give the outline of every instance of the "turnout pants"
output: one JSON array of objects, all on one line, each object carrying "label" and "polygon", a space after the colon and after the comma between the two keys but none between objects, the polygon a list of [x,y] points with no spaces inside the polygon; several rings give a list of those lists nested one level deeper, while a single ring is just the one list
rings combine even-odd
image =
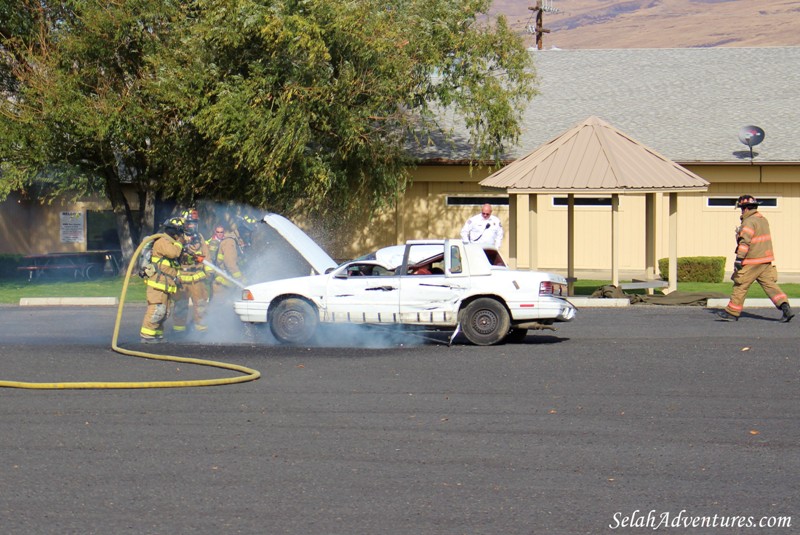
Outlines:
[{"label": "turnout pants", "polygon": [[778,308],[787,301],[787,296],[777,284],[778,275],[777,270],[772,264],[749,264],[744,266],[736,272],[733,278],[734,287],[728,304],[725,309],[729,314],[738,317],[742,312],[746,295],[750,287],[754,282],[758,282],[770,299],[774,305]]},{"label": "turnout pants", "polygon": [[186,331],[189,308],[189,299],[191,298],[193,306],[192,308],[194,328],[198,331],[203,331],[207,330],[207,326],[204,321],[208,298],[208,290],[206,282],[203,280],[188,283],[184,282],[182,287],[175,295],[175,300],[173,314],[173,330],[176,332],[182,332]]},{"label": "turnout pants", "polygon": [[163,324],[166,319],[168,314],[169,294],[163,291],[148,286],[146,289],[147,308],[145,313],[140,331],[141,338],[163,338]]}]

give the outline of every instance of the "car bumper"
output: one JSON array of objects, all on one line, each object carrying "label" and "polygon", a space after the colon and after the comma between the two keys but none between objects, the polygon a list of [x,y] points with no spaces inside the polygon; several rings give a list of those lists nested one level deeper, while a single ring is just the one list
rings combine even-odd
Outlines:
[{"label": "car bumper", "polygon": [[571,321],[576,315],[576,308],[572,304],[567,301],[560,300],[562,305],[559,310],[559,314],[555,321],[563,321],[561,322]]},{"label": "car bumper", "polygon": [[571,303],[564,299],[553,297],[543,297],[535,305],[531,303],[508,303],[512,314],[513,321],[527,321],[550,320],[558,322],[567,322],[572,320],[576,315],[576,309]]},{"label": "car bumper", "polygon": [[263,323],[267,322],[267,315],[269,303],[249,301],[234,301],[234,310],[235,312],[243,322],[252,323]]}]

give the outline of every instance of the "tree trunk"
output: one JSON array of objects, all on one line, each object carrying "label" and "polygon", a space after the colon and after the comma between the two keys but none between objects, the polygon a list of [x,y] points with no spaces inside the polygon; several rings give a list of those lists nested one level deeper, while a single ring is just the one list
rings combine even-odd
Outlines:
[{"label": "tree trunk", "polygon": [[123,257],[121,269],[126,270],[138,242],[138,237],[135,231],[131,210],[123,191],[121,185],[117,176],[112,173],[108,173],[106,179],[106,186],[108,199],[110,200],[115,219],[117,231]]},{"label": "tree trunk", "polygon": [[156,189],[152,182],[145,190],[146,191],[140,193],[141,221],[142,237],[153,235],[157,227],[155,220]]}]

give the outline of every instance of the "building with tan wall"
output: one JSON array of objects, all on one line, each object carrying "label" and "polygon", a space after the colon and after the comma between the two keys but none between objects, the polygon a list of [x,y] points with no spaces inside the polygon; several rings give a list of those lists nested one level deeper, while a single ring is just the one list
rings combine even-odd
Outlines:
[{"label": "building with tan wall", "polygon": [[[533,52],[542,91],[526,108],[523,131],[518,144],[507,152],[509,162],[538,148],[593,114],[709,182],[708,191],[682,194],[678,197],[678,256],[725,256],[731,266],[738,215],[732,204],[740,194],[750,194],[768,201],[761,209],[771,221],[779,272],[800,274],[800,244],[793,235],[800,226],[800,135],[794,113],[800,104],[800,47],[752,48],[595,50],[558,50]],[[415,182],[404,199],[404,220],[445,221],[451,222],[479,209],[481,195],[503,195],[496,189],[483,189],[477,184],[494,170],[472,170],[458,163],[468,160],[469,146],[457,137],[462,130],[456,117],[444,117],[444,127],[456,131],[456,143],[427,148],[422,154],[426,161],[449,162],[454,166],[423,166],[416,171]],[[576,208],[576,267],[581,270],[606,271],[610,270],[610,196],[588,195]],[[540,195],[537,201],[536,268],[562,271],[566,269],[566,209],[562,195]],[[644,231],[645,195],[628,194],[620,197],[620,269],[637,273],[645,269]],[[654,206],[660,232],[656,237],[657,258],[668,257],[668,197],[662,194]],[[747,125],[757,125],[767,132],[763,142],[751,150],[737,139],[740,129]],[[472,196],[476,203],[470,207],[452,205],[451,196]],[[408,222],[398,237],[412,237],[419,230]],[[498,205],[495,212],[508,227],[508,209]],[[504,245],[504,253],[509,254],[511,235]],[[455,224],[448,235],[458,235]],[[586,155],[576,154],[570,156],[578,160]]]},{"label": "building with tan wall", "polygon": [[[721,255],[732,261],[737,214],[731,202],[744,193],[768,200],[762,210],[771,222],[779,272],[800,274],[800,135],[795,114],[800,104],[800,47],[744,48],[532,51],[542,91],[526,108],[519,144],[507,149],[506,164],[540,146],[593,114],[709,182],[708,191],[680,194],[678,201],[678,256]],[[478,183],[497,169],[469,168],[469,144],[458,135],[465,130],[456,117],[443,117],[443,125],[456,131],[455,142],[419,150],[420,164],[413,172],[413,182],[394,208],[363,222],[349,233],[341,232],[327,244],[334,258],[350,258],[379,247],[416,238],[458,236],[462,223],[488,199],[508,230],[509,226],[509,201],[506,192],[482,188]],[[104,201],[88,200],[84,203],[43,206],[13,196],[0,205],[0,253],[32,253],[85,250],[97,244],[98,229],[93,229],[93,214],[109,207]],[[608,271],[611,261],[609,225],[611,210],[608,196],[585,195],[575,208],[576,242],[575,268],[587,271]],[[565,272],[566,268],[566,213],[563,196],[557,194],[537,196],[536,268]],[[635,273],[645,269],[644,229],[645,195],[632,194],[620,196],[620,270]],[[82,244],[60,239],[64,212],[85,212],[86,238]],[[668,257],[668,196],[657,194],[655,213],[660,231],[656,238],[657,257]],[[741,127],[754,124],[764,129],[766,137],[753,153],[736,138]],[[502,252],[509,257],[511,236],[507,233]]]}]

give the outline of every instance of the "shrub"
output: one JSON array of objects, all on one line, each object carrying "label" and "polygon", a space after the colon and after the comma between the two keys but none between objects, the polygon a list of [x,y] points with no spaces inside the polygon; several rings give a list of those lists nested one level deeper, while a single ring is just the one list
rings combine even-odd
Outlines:
[{"label": "shrub", "polygon": [[[677,260],[677,282],[696,282],[719,283],[723,281],[725,264],[725,257],[712,257],[703,256],[699,257],[679,257]],[[660,274],[662,279],[667,280],[669,271],[669,258],[663,258],[658,261]]]}]

